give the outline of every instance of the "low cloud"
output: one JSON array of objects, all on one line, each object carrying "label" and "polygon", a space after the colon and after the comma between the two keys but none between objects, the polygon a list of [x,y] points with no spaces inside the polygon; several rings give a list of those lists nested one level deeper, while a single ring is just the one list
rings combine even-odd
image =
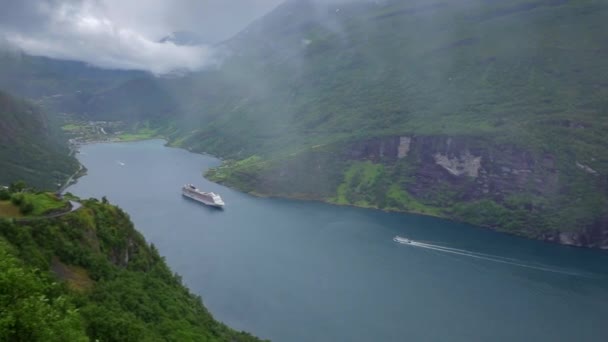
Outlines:
[{"label": "low cloud", "polygon": [[[149,0],[144,3],[140,1],[96,0],[22,0],[8,3],[0,14],[0,35],[11,44],[15,45],[29,54],[61,59],[78,60],[103,68],[148,70],[156,74],[161,74],[176,70],[198,70],[218,62],[214,55],[212,45],[186,46],[176,45],[171,42],[159,43],[160,38],[180,29],[194,30],[210,42],[226,38],[221,34],[230,34],[247,24],[252,18],[241,16],[233,22],[225,24],[224,31],[215,27],[215,31],[206,29],[205,20],[196,27],[197,18],[231,15],[220,11],[226,6],[217,6],[218,1],[191,1]],[[271,9],[278,0],[267,0],[250,3],[259,12]],[[199,12],[207,7],[209,11]]]},{"label": "low cloud", "polygon": [[206,46],[178,46],[171,43],[158,43],[132,30],[116,27],[110,22],[91,17],[85,17],[76,22],[64,25],[61,31],[48,31],[43,35],[25,35],[18,33],[10,33],[6,35],[6,41],[17,46],[29,54],[46,56],[52,58],[84,61],[99,67],[115,69],[128,69],[147,70],[157,74],[166,73],[177,69],[198,70],[214,62],[212,49]]},{"label": "low cloud", "polygon": [[[230,38],[254,20],[262,16],[284,1],[310,1],[319,5],[335,5],[350,1],[381,2],[385,0],[145,0],[9,0],[2,4],[3,9],[0,13],[0,42],[4,40],[30,54],[62,59],[83,61],[96,66],[105,68],[147,70],[159,75],[176,70],[198,70],[219,63],[213,48],[214,44]],[[205,45],[191,46],[176,45],[171,41],[160,43],[160,39],[176,31],[185,31],[195,33]]]}]

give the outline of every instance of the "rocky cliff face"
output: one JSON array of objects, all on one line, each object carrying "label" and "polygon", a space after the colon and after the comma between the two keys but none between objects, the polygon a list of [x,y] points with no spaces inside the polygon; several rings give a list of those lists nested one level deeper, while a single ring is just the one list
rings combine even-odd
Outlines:
[{"label": "rocky cliff face", "polygon": [[492,139],[481,137],[455,136],[391,136],[316,147],[307,152],[272,162],[254,170],[243,168],[225,168],[220,176],[212,171],[211,176],[221,181],[255,192],[272,195],[313,199],[390,210],[415,212],[450,218],[520,235],[570,245],[603,248],[608,248],[608,212],[605,206],[608,191],[607,178],[595,170],[591,171],[575,160],[559,160],[549,152],[527,150],[517,146],[494,143]]},{"label": "rocky cliff face", "polygon": [[438,183],[445,183],[459,189],[458,200],[479,200],[487,197],[500,202],[511,194],[524,193],[545,196],[555,194],[558,190],[558,181],[559,177],[554,158],[549,154],[534,154],[513,146],[495,146],[482,139],[474,139],[466,137],[424,136],[420,137],[394,137],[373,139],[355,143],[349,148],[347,156],[352,160],[367,160],[388,165],[396,164],[402,161],[417,166],[411,174],[416,180],[408,186],[407,190],[418,197],[426,197]]},{"label": "rocky cliff face", "polygon": [[[409,182],[402,183],[401,189],[423,203],[440,209],[442,215],[473,223],[554,242],[577,246],[608,248],[608,215],[605,208],[591,209],[595,206],[601,207],[608,189],[606,179],[598,172],[574,160],[559,161],[550,153],[529,151],[516,146],[500,145],[483,138],[437,136],[402,137],[372,139],[355,143],[348,150],[347,155],[353,160],[369,160],[389,167],[404,164],[411,166],[404,172],[396,172],[388,177],[394,180],[410,177]],[[581,187],[591,191],[580,193]]]}]

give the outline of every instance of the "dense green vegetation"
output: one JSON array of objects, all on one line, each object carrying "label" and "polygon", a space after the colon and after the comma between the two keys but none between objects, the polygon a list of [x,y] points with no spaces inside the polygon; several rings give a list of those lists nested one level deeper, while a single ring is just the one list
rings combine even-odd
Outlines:
[{"label": "dense green vegetation", "polygon": [[69,204],[66,200],[60,199],[55,193],[20,193],[12,195],[10,200],[12,204],[19,207],[22,215],[40,216],[54,212],[60,212],[69,208]]},{"label": "dense green vegetation", "polygon": [[76,120],[72,118],[65,121],[68,122],[61,127],[67,137],[78,143],[84,143],[106,141],[132,141],[143,140],[162,137],[159,129],[151,126],[150,122],[146,121],[140,121],[136,122],[128,121],[98,121]]},{"label": "dense green vegetation", "polygon": [[[46,105],[84,118],[148,123],[147,131],[123,137],[132,140],[157,135],[167,137],[172,145],[218,155],[227,160],[222,168],[209,172],[211,178],[254,193],[317,199],[338,203],[440,215],[535,237],[554,236],[560,232],[594,230],[581,245],[600,238],[608,246],[604,232],[608,231],[608,140],[604,132],[608,131],[608,51],[604,37],[607,30],[608,3],[589,0],[525,0],[503,1],[461,0],[432,3],[415,0],[355,1],[333,2],[289,0],[219,47],[225,57],[220,67],[171,78],[155,78],[142,73],[112,72],[96,74],[74,65],[67,67],[84,91],[50,99],[50,81],[61,83],[61,89],[75,89],[63,72],[12,79],[14,89],[25,89],[30,79],[41,79],[38,98]],[[446,137],[461,141],[462,150],[451,150],[446,157],[454,158],[471,151],[483,156],[483,171],[502,180],[458,179],[430,170],[438,167],[431,156],[449,149]],[[427,138],[425,148],[397,162],[383,157],[370,159],[364,153],[354,157],[348,153],[351,147],[367,141],[402,136]],[[501,174],[503,169],[527,172],[531,177],[510,178]],[[46,61],[24,58],[39,69]],[[10,57],[14,69],[24,74],[20,64]],[[0,85],[8,78],[0,71]]]},{"label": "dense green vegetation", "polygon": [[147,76],[146,73],[138,71],[120,71],[99,69],[83,62],[57,60],[38,56],[29,56],[0,42],[0,89],[5,89],[17,96],[34,100],[40,105],[44,106],[49,111],[57,110],[61,112],[72,112],[82,110],[82,104],[87,103],[93,94],[103,89],[110,89],[134,78]]},{"label": "dense green vegetation", "polygon": [[[279,173],[290,179],[273,181],[297,184],[308,178],[292,172],[294,164],[309,170],[304,161],[326,161],[318,165],[332,181],[335,193],[327,195],[326,184],[319,185],[315,198],[334,202],[439,215],[540,238],[551,230],[574,231],[586,228],[607,229],[608,143],[604,133],[608,128],[606,43],[601,40],[607,28],[608,5],[591,1],[453,1],[435,4],[398,0],[323,6],[307,2],[289,1],[227,43],[234,54],[220,70],[201,74],[197,84],[205,84],[204,76],[211,80],[201,96],[198,114],[187,114],[190,123],[198,121],[199,130],[185,129],[176,133],[182,145],[238,160],[254,155],[261,160],[250,168],[234,161],[209,174],[213,179],[256,192],[298,196],[269,185]],[[483,196],[470,196],[467,181],[446,181],[439,176],[427,192],[416,189],[432,161],[413,155],[397,163],[381,159],[366,162],[366,156],[353,158],[342,152],[334,153],[334,159],[309,157],[316,145],[348,149],[350,144],[395,136],[420,136],[438,141],[426,153],[440,152],[446,137],[454,137],[479,154],[486,155],[484,168],[495,175],[501,168],[516,169],[504,154],[516,149],[533,161],[525,167],[536,176],[527,186],[506,188]],[[558,174],[554,191],[536,191],[534,182],[549,182],[554,167]],[[505,159],[501,166],[491,164],[490,159]],[[540,166],[548,159],[552,167]],[[465,151],[451,151],[452,157]],[[212,85],[222,91],[210,91]]]},{"label": "dense green vegetation", "polygon": [[117,136],[118,141],[135,141],[156,138],[160,137],[159,129],[154,129],[149,126],[148,121],[143,125],[136,125],[127,133],[122,133]]},{"label": "dense green vegetation", "polygon": [[75,158],[68,156],[69,152],[65,140],[60,134],[53,121],[48,119],[37,107],[27,102],[20,100],[0,91],[0,185],[22,179],[35,186],[42,188],[56,188],[65,181],[73,173],[77,170],[78,163]]},{"label": "dense green vegetation", "polygon": [[[220,154],[236,157],[281,151],[293,146],[311,146],[329,141],[405,133],[496,136],[498,140],[533,148],[572,151],[584,156],[601,155],[603,147],[598,140],[605,129],[605,96],[608,89],[603,85],[607,70],[601,41],[605,27],[606,4],[587,1],[519,1],[453,1],[439,5],[426,5],[416,1],[398,1],[318,7],[307,1],[290,1],[227,43],[234,55],[226,61],[221,70],[205,72],[173,84],[182,103],[179,108],[189,120],[178,135],[191,137],[184,144]],[[606,169],[606,161],[602,159],[590,166]]]},{"label": "dense green vegetation", "polygon": [[231,341],[253,341],[257,339],[246,333],[238,333],[215,320],[203,305],[200,298],[191,294],[182,284],[179,276],[172,273],[154,246],[147,244],[144,239],[133,227],[127,214],[106,201],[83,200],[83,208],[59,218],[18,223],[0,218],[0,332],[0,339],[11,341]]},{"label": "dense green vegetation", "polygon": [[87,341],[82,320],[75,307],[63,294],[64,290],[51,276],[23,263],[17,256],[18,252],[2,237],[0,243],[0,287],[2,291],[0,297],[0,305],[3,309],[0,314],[0,340],[7,341]]},{"label": "dense green vegetation", "polygon": [[354,162],[347,170],[344,176],[344,181],[337,187],[337,194],[335,198],[329,198],[330,202],[343,205],[353,204],[357,206],[379,208],[387,210],[405,210],[409,212],[418,213],[437,216],[441,216],[440,211],[434,207],[425,205],[405,191],[401,185],[392,181],[393,177],[390,176],[390,172],[383,164],[367,162]]}]

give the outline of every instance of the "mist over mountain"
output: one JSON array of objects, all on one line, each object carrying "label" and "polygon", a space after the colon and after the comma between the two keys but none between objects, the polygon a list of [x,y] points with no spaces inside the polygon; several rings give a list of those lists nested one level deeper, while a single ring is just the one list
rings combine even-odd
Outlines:
[{"label": "mist over mountain", "polygon": [[[176,145],[215,154],[233,160],[211,175],[215,179],[248,191],[443,216],[537,238],[580,245],[607,244],[603,234],[608,231],[607,188],[606,121],[606,49],[603,41],[608,7],[604,3],[551,0],[499,2],[466,0],[438,3],[404,0],[363,1],[287,1],[216,47],[219,63],[202,71],[180,73],[168,78],[125,72],[99,72],[98,79],[90,79],[86,93],[48,104],[53,108],[87,118],[152,122]],[[0,81],[13,88],[31,87],[28,76],[13,77],[10,83],[3,72]],[[61,89],[72,82],[55,74],[44,78]],[[166,39],[194,43],[193,37],[179,35]]]},{"label": "mist over mountain", "polygon": [[[66,1],[44,0],[7,1],[0,16],[0,40],[4,40],[31,55],[83,62],[107,69],[143,70],[158,74],[170,73],[176,70],[194,71],[211,66],[215,63],[214,52],[210,45],[226,39],[244,27],[247,23],[273,8],[281,0],[228,1],[218,0],[203,1],[185,0],[174,1],[164,0],[153,0],[144,6],[138,1],[101,0],[95,1],[72,0]],[[177,44],[164,44],[160,41],[167,37],[167,33],[178,31]],[[185,36],[183,32],[189,32],[203,39],[194,39],[192,34]]]},{"label": "mist over mountain", "polygon": [[606,88],[601,85],[608,73],[602,39],[607,8],[604,4],[567,1],[503,2],[458,1],[436,4],[408,1],[319,3],[311,1],[286,2],[224,44],[230,53],[219,69],[194,74],[172,85],[181,113],[170,135],[181,145],[235,159],[211,175],[214,179],[253,192],[447,216],[523,235],[578,245],[606,244],[604,233],[608,228],[606,207],[607,141],[601,137],[606,128]]},{"label": "mist over mountain", "polygon": [[68,156],[68,149],[54,120],[50,120],[39,108],[27,102],[0,91],[0,170],[0,185],[6,185],[18,180],[24,180],[34,187],[56,189],[73,173],[77,170],[78,163],[72,156]]},{"label": "mist over mountain", "polygon": [[[601,325],[606,309],[608,226],[608,0],[148,0],[24,0],[6,2],[0,12],[0,294],[0,340],[47,341],[259,341],[247,331],[279,340],[307,341],[312,340],[456,340],[606,340]],[[594,251],[566,248],[489,232],[470,225],[557,244],[598,249]],[[129,214],[108,202],[108,197],[128,210]],[[396,216],[378,211],[414,214]],[[142,228],[149,242],[133,227]]]},{"label": "mist over mountain", "polygon": [[192,46],[208,44],[201,36],[193,32],[187,31],[176,31],[166,36],[159,40],[160,43],[166,43],[170,42],[176,45]]}]

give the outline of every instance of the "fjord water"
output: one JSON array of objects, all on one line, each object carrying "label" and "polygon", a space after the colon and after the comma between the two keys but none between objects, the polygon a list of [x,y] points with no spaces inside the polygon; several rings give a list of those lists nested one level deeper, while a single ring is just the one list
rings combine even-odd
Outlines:
[{"label": "fjord water", "polygon": [[[163,146],[163,141],[151,140],[135,143],[95,144],[82,147],[79,157],[89,173],[67,190],[82,197],[106,197],[129,213],[139,231],[156,246],[193,292],[202,296],[205,304],[215,317],[232,327],[278,341],[608,341],[608,253],[561,246],[515,237],[465,225],[433,218],[327,205],[320,203],[254,197],[205,180],[202,171],[219,163],[218,159]],[[224,211],[211,209],[181,197],[179,188],[189,181],[205,190],[219,192],[228,206]],[[428,247],[397,244],[392,240],[396,234],[424,242]]]}]

